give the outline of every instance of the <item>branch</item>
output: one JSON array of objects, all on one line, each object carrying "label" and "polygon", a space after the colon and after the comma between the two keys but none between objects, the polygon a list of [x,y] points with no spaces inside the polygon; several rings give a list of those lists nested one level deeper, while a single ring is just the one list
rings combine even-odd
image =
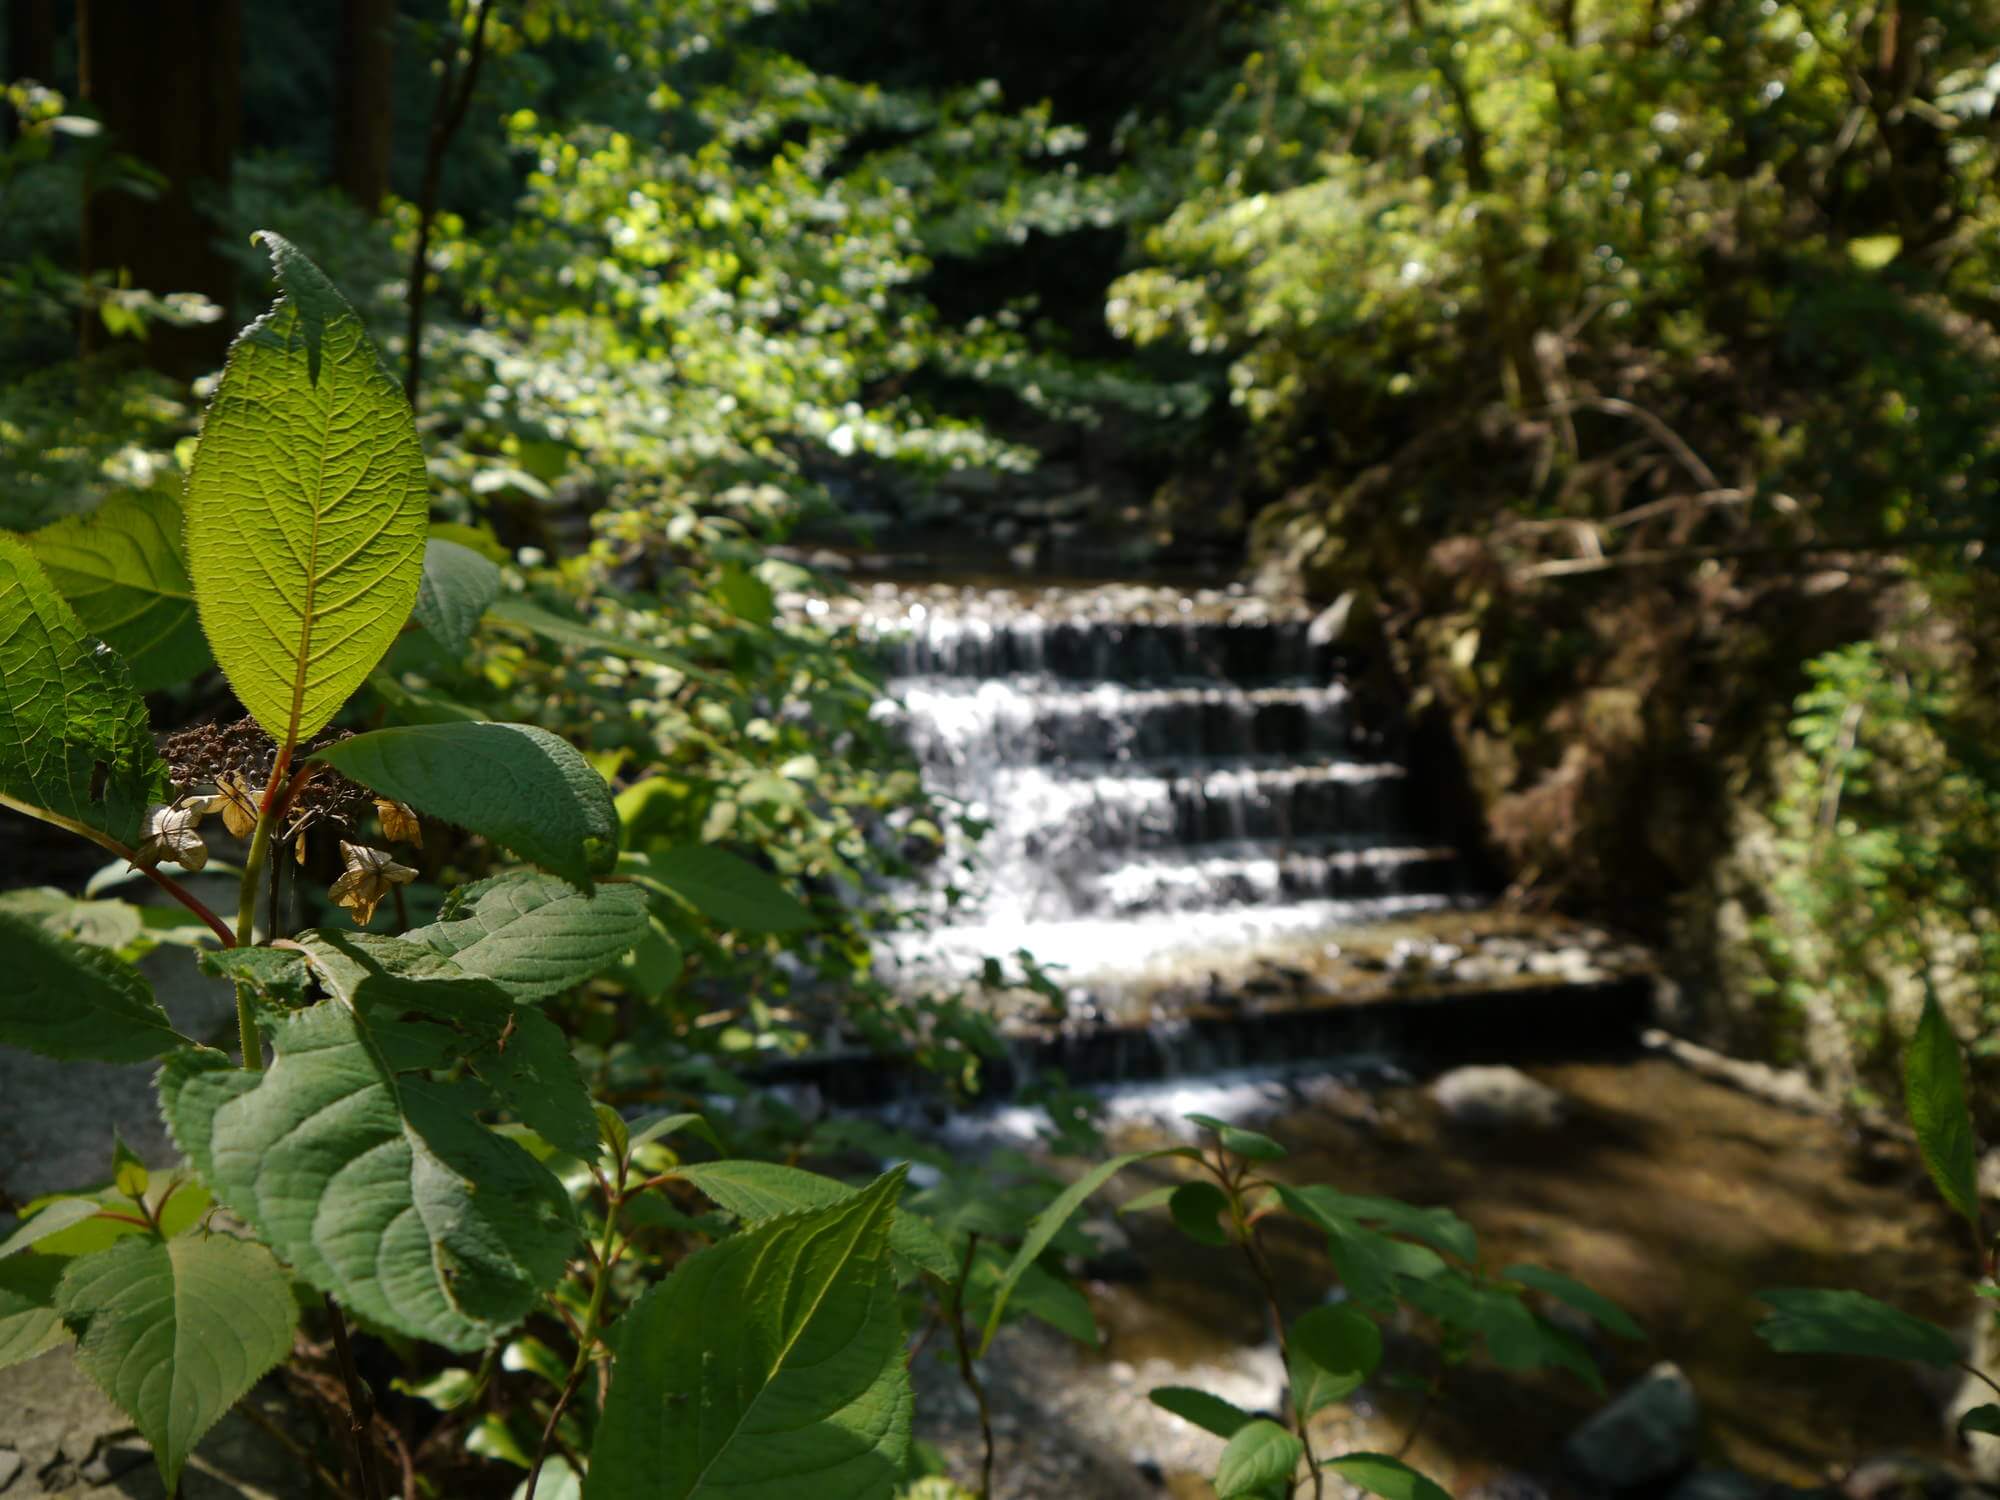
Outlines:
[{"label": "branch", "polygon": [[1571,559],[1538,564],[1523,570],[1518,576],[1530,579],[1581,576],[1624,568],[1677,565],[1682,563],[1766,556],[1788,556],[1858,552],[1893,552],[1927,546],[1951,545],[1990,540],[1988,533],[1980,529],[1967,529],[1912,533],[1903,536],[1819,541],[1754,543],[1698,547],[1637,550],[1598,559]]},{"label": "branch", "polygon": [[235,937],[221,918],[184,887],[155,868],[137,863],[133,849],[111,836],[78,821],[0,793],[0,804],[84,838],[131,864],[181,904],[204,921],[215,933],[225,947],[237,946]]}]

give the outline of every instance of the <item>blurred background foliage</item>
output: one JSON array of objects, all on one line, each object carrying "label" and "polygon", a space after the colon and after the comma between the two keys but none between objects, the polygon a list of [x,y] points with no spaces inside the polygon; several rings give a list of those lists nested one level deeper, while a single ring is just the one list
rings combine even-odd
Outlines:
[{"label": "blurred background foliage", "polygon": [[[1084,542],[1106,570],[1237,571],[1322,602],[1404,676],[1421,769],[1523,900],[1613,921],[1664,945],[1716,1035],[1811,1060],[1829,1080],[1864,1093],[1887,1055],[1886,1028],[1928,975],[1981,1037],[2000,1019],[1986,961],[1995,821],[1991,519],[2000,481],[2000,20],[1982,0],[1094,0],[880,7],[861,0],[493,0],[109,6],[8,0],[0,214],[0,525],[29,530],[128,487],[173,487],[227,333],[268,295],[247,231],[272,226],[329,266],[418,398],[438,517],[507,560],[517,598],[460,662],[410,639],[379,682],[382,715],[489,713],[563,728],[645,809],[647,838],[727,845],[798,884],[816,913],[809,932],[686,941],[690,960],[636,984],[666,1032],[713,1047],[794,1049],[827,1020],[792,1002],[830,985],[864,1031],[940,1047],[963,1070],[992,1040],[955,1000],[891,1005],[871,969],[870,932],[906,920],[889,882],[943,847],[940,809],[869,715],[875,686],[853,642],[780,605],[856,549],[971,536],[983,554],[1019,496],[1076,495]],[[190,718],[216,706],[200,683],[180,696]]]}]

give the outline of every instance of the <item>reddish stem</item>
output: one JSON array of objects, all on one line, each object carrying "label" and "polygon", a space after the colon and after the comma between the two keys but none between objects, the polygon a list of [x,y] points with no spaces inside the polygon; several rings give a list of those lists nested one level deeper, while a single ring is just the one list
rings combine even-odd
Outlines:
[{"label": "reddish stem", "polygon": [[177,882],[149,866],[139,866],[143,873],[157,885],[207,924],[216,934],[225,947],[237,946],[235,935],[217,915],[196,897]]}]

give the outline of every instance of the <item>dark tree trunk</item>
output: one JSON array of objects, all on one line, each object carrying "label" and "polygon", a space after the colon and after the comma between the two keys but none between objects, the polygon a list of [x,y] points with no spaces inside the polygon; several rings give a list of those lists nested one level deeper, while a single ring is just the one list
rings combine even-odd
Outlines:
[{"label": "dark tree trunk", "polygon": [[[107,149],[136,158],[166,178],[157,196],[146,199],[99,180],[85,196],[82,265],[86,274],[129,275],[131,284],[158,293],[196,291],[228,308],[235,283],[232,264],[215,246],[215,229],[195,208],[198,184],[227,185],[237,143],[240,111],[241,0],[81,0],[78,7],[80,91],[104,123]],[[218,366],[230,335],[229,318],[188,329],[155,324],[146,342],[146,358],[156,369],[186,377]],[[85,353],[102,332],[88,308],[82,325]]]},{"label": "dark tree trunk", "polygon": [[370,214],[376,214],[389,189],[393,133],[393,80],[396,14],[395,0],[343,0],[335,84],[334,175],[337,185]]},{"label": "dark tree trunk", "polygon": [[[30,80],[53,86],[55,48],[58,31],[55,0],[5,0],[6,68],[0,76],[8,80]],[[0,111],[0,146],[15,139],[16,127],[12,111]]]}]

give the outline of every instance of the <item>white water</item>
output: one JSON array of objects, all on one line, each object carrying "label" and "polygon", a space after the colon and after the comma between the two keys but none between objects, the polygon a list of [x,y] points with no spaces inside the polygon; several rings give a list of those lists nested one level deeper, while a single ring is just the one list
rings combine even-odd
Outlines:
[{"label": "white water", "polygon": [[1330,650],[1311,639],[1307,617],[1235,599],[1123,587],[1033,594],[969,590],[956,594],[931,586],[907,601],[877,598],[867,615],[898,669],[881,712],[899,723],[931,787],[991,826],[978,851],[984,888],[942,914],[938,930],[900,941],[894,956],[914,968],[963,971],[1021,948],[1097,989],[1269,945],[1298,946],[1357,924],[1451,905],[1459,880],[1453,854],[1418,835],[1407,811],[1407,780],[1385,725],[1370,722]]}]

